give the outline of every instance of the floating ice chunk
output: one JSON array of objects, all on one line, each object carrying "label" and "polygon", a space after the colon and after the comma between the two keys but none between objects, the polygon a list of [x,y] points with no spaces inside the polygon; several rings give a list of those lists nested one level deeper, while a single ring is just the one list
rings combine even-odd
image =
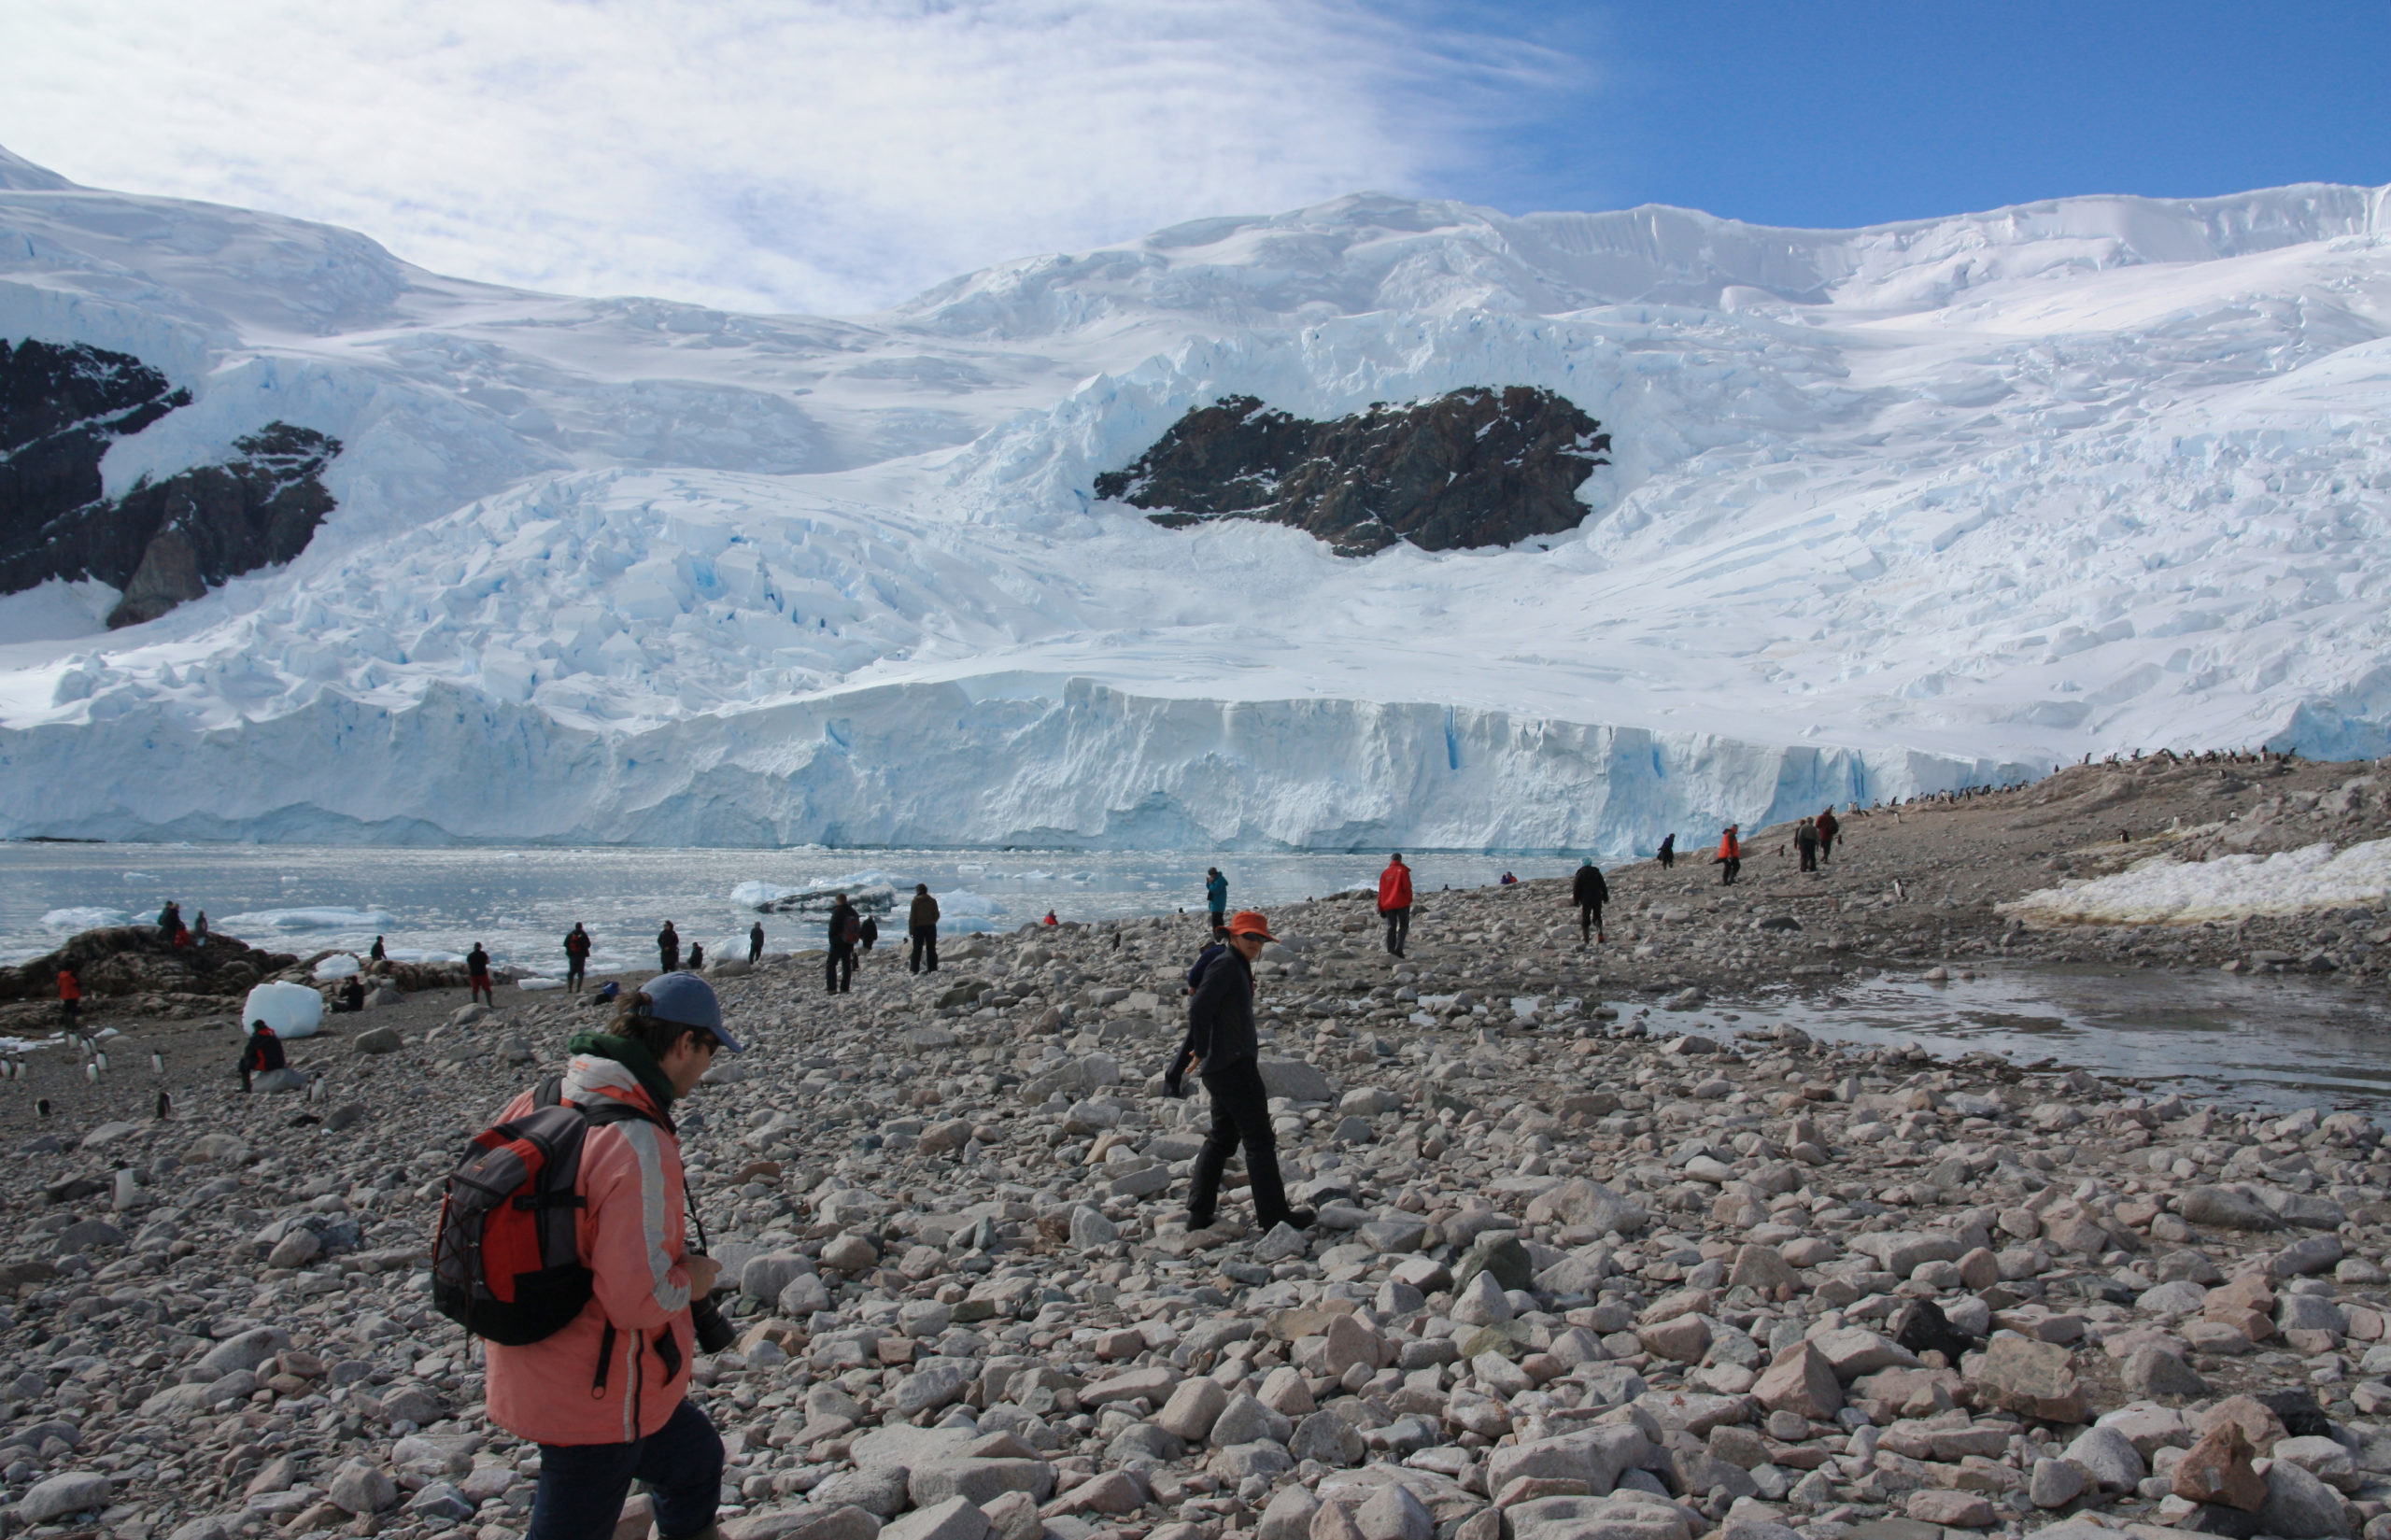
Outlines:
[{"label": "floating ice chunk", "polygon": [[2037,891],[1999,908],[2001,912],[2038,924],[2192,924],[2259,914],[2285,914],[2312,909],[2376,904],[2391,895],[2391,840],[2354,844],[2337,855],[2328,842],[2269,855],[2235,855],[2190,864],[2161,856],[2121,873],[2067,886]]},{"label": "floating ice chunk", "polygon": [[242,930],[379,929],[391,924],[391,916],[385,911],[331,908],[295,908],[271,910],[230,915],[214,923],[217,929],[236,934]]},{"label": "floating ice chunk", "polygon": [[92,930],[127,925],[132,923],[130,916],[122,911],[94,907],[65,907],[48,911],[42,917],[41,923],[46,929],[58,933],[78,934]]}]

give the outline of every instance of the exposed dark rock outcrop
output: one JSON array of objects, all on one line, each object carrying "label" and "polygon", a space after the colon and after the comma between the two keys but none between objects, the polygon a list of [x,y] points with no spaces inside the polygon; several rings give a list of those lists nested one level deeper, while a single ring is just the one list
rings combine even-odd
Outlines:
[{"label": "exposed dark rock outcrop", "polygon": [[239,996],[262,980],[292,967],[299,961],[293,954],[264,952],[221,933],[211,935],[204,945],[175,947],[159,926],[140,925],[83,931],[55,952],[13,967],[0,968],[0,1000],[55,999],[58,968],[71,964],[85,993],[101,997],[149,994]]},{"label": "exposed dark rock outcrop", "polygon": [[0,341],[0,593],[21,592],[51,578],[99,580],[123,595],[108,623],[114,628],[150,619],[238,574],[294,558],[335,503],[319,476],[341,445],[315,431],[275,422],[234,443],[235,459],[140,484],[113,501],[105,496],[100,463],[115,440],[140,431],[191,399],[136,357],[78,345]]},{"label": "exposed dark rock outcrop", "polygon": [[1129,468],[1097,476],[1096,494],[1154,511],[1154,522],[1176,528],[1223,517],[1254,518],[1295,526],[1329,543],[1339,555],[1367,555],[1404,539],[1430,551],[1500,544],[1576,529],[1589,511],[1574,495],[1594,466],[1606,464],[1610,441],[1597,421],[1554,392],[1527,387],[1467,388],[1424,403],[1388,404],[1323,423],[1303,419],[1240,395],[1191,410]]}]

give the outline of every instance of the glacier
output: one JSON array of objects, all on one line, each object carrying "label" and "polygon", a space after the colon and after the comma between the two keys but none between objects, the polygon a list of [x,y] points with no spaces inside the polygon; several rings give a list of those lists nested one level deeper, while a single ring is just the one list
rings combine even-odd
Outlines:
[{"label": "glacier", "polygon": [[[107,455],[110,491],[202,461],[272,417],[347,445],[323,478],[340,503],[304,553],[133,629],[102,630],[112,596],[58,584],[0,600],[0,835],[328,841],[1648,851],[1661,835],[2030,775],[2087,754],[2264,744],[2333,757],[2391,751],[2391,190],[2307,185],[2204,200],[2083,198],[1853,231],[1766,230],[1675,208],[1507,217],[1460,204],[1360,195],[1286,214],[1203,220],[1102,250],[1001,263],[868,318],[743,316],[664,301],[532,294],[426,274],[358,234],[249,211],[83,189],[0,151],[0,334],[134,352],[195,399]],[[1297,530],[1231,522],[1168,531],[1090,491],[1194,405],[1237,392],[1316,418],[1479,384],[1562,393],[1614,435],[1577,530],[1506,548],[1340,558]]]}]

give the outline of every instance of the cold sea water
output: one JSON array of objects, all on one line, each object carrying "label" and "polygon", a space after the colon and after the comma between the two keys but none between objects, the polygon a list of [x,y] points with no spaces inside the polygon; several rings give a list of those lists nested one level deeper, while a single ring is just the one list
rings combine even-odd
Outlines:
[{"label": "cold sea water", "polygon": [[[1218,864],[1229,880],[1232,908],[1261,907],[1374,884],[1384,852],[1261,854],[551,848],[386,849],[243,844],[0,844],[0,962],[42,954],[78,930],[153,918],[166,898],[251,943],[299,954],[365,947],[379,934],[394,957],[457,959],[479,940],[502,968],[560,974],[562,933],[578,921],[594,936],[593,971],[630,971],[655,965],[654,935],[664,919],[711,955],[745,951],[747,927],[760,919],[773,954],[819,945],[823,911],[758,911],[759,899],[828,889],[887,890],[901,912],[883,923],[891,945],[902,935],[901,902],[922,882],[941,898],[944,935],[1011,928],[1043,917],[1092,920],[1201,911],[1206,867]],[[1939,985],[1923,982],[1920,968],[1797,991],[1761,988],[1755,1000],[1673,1014],[1631,991],[1602,992],[1627,1018],[1648,1009],[1648,1030],[1724,1033],[1788,1022],[1821,1037],[1882,1044],[1919,1043],[1940,1055],[1974,1050],[2155,1081],[2232,1104],[2355,1107],[2391,1122],[2391,1073],[2378,1003],[2340,984],[2122,968],[1983,968]],[[1438,888],[1491,885],[1507,869],[1523,879],[1565,876],[1576,862],[1561,858],[1422,853],[1409,856],[1423,905]]]}]

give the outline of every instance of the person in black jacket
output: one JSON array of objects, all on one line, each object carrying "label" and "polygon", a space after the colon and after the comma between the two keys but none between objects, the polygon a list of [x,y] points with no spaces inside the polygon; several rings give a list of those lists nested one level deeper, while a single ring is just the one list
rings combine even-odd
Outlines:
[{"label": "person in black jacket", "polygon": [[1604,874],[1587,857],[1573,879],[1573,900],[1580,910],[1581,925],[1581,946],[1585,944],[1589,936],[1597,940],[1607,940],[1602,934],[1601,911],[1609,896]]},{"label": "person in black jacket", "polygon": [[832,994],[850,992],[856,960],[856,949],[860,938],[860,922],[857,911],[851,905],[844,892],[837,895],[826,925],[828,950],[825,963],[827,992]]},{"label": "person in black jacket", "polygon": [[1221,1180],[1230,1154],[1241,1144],[1258,1227],[1266,1232],[1282,1222],[1301,1230],[1313,1222],[1313,1211],[1290,1208],[1280,1172],[1266,1089],[1259,1071],[1253,1005],[1252,960],[1272,939],[1264,915],[1249,910],[1228,920],[1229,944],[1203,971],[1190,1005],[1187,1035],[1165,1079],[1171,1095],[1182,1095],[1183,1077],[1191,1069],[1201,1077],[1211,1103],[1212,1123],[1191,1180],[1188,1222],[1191,1230],[1213,1223]]}]

